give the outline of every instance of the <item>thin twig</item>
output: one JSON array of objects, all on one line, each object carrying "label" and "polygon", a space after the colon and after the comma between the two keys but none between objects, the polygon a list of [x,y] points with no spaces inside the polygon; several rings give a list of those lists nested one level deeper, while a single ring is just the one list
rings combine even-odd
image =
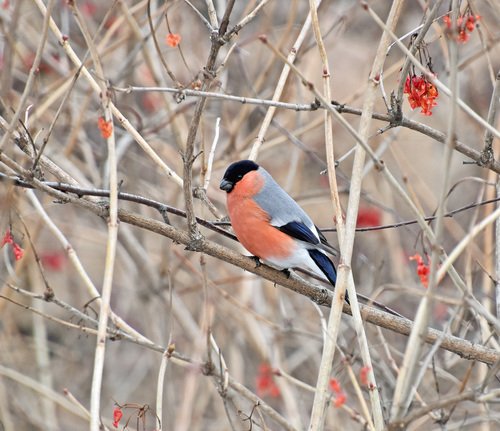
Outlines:
[{"label": "thin twig", "polygon": [[103,114],[102,118],[106,124],[111,127],[111,133],[102,136],[107,140],[108,157],[107,166],[109,174],[109,188],[110,192],[109,203],[109,211],[107,219],[108,231],[106,246],[106,254],[99,315],[98,331],[97,335],[91,391],[90,408],[91,420],[90,431],[99,431],[101,414],[100,410],[101,400],[101,395],[106,348],[106,337],[108,321],[111,312],[110,302],[113,283],[117,244],[118,226],[118,197],[117,164],[115,142],[115,130],[108,91],[106,84],[105,75],[96,46],[84,19],[75,3],[71,1],[70,5],[77,23],[83,35],[95,68],[99,77],[100,98]]},{"label": "thin twig", "polygon": [[260,0],[259,4],[249,13],[241,20],[231,29],[227,33],[223,38],[228,41],[241,31],[241,30],[255,18],[260,10],[270,1],[268,0]]},{"label": "thin twig", "polygon": [[472,390],[461,393],[460,395],[455,395],[430,402],[428,402],[428,405],[417,410],[407,415],[407,416],[396,422],[391,423],[388,430],[399,430],[404,429],[411,423],[417,419],[431,412],[448,406],[457,404],[464,401],[470,400],[474,400],[478,395],[476,391]]},{"label": "thin twig", "polygon": [[[435,18],[443,0],[438,0],[434,5],[427,15],[421,29],[418,30],[417,37],[412,41],[409,49],[412,55],[414,55],[420,47]],[[399,115],[400,115],[403,98],[403,92],[406,79],[412,63],[410,57],[406,57],[405,62],[401,70],[399,77],[399,83],[396,94],[396,100],[398,113],[393,113]]]},{"label": "thin twig", "polygon": [[[335,168],[332,131],[332,118],[329,112],[325,112],[325,142],[328,160],[330,192],[334,206],[341,250],[341,258],[336,288],[334,293],[333,306],[329,318],[327,332],[322,355],[309,427],[312,430],[322,430],[324,426],[324,413],[327,401],[327,389],[332,368],[334,355],[341,322],[341,310],[347,286],[346,280],[352,281],[347,270],[350,263],[350,252],[346,250],[346,234],[335,175]],[[321,34],[317,12],[314,0],[310,0],[309,4],[313,28],[323,68],[324,96],[327,100],[331,100],[330,75],[326,51]],[[354,299],[352,311],[355,318],[355,325],[361,347],[363,358],[371,367],[370,355],[363,347],[367,345],[356,300]],[[365,418],[370,429],[382,429],[383,423],[379,399],[371,398],[376,426],[372,422],[371,418],[368,414]],[[349,295],[356,296],[353,285]],[[370,377],[374,383],[373,372]]]},{"label": "thin twig", "polygon": [[[400,48],[411,60],[414,65],[424,74],[428,81],[434,85],[444,94],[453,99],[453,94],[451,90],[432,74],[408,49],[397,37],[391,30],[389,33],[392,38]],[[491,125],[484,119],[480,116],[461,99],[457,97],[456,103],[464,112],[484,128],[492,133],[496,137],[500,138],[500,131]],[[364,2],[366,11],[368,9],[370,15],[379,26],[383,29],[385,28],[385,24],[380,18],[366,2]]]},{"label": "thin twig", "polygon": [[[500,218],[497,218],[495,224],[495,238],[494,242],[495,246],[495,252],[494,254],[496,262],[495,265],[495,289],[496,311],[496,316],[500,321]],[[496,196],[500,201],[500,177],[497,182],[496,189]],[[497,209],[500,209],[500,203],[497,203]]]},{"label": "thin twig", "polygon": [[220,117],[217,117],[215,125],[215,132],[214,137],[207,162],[205,177],[203,187],[206,191],[208,188],[210,182],[215,154],[215,151],[219,140],[220,124]]},{"label": "thin twig", "polygon": [[29,377],[26,373],[22,373],[10,368],[0,365],[0,375],[13,381],[20,383],[20,384],[49,399],[58,405],[58,406],[76,416],[87,421],[88,417],[79,409],[76,407],[62,395],[46,387],[37,381]]},{"label": "thin twig", "polygon": [[[156,209],[161,213],[169,213],[185,218],[187,214],[183,210],[146,197],[125,192],[119,192],[117,199],[136,203]],[[60,182],[56,182],[42,181],[42,184],[59,191],[72,193],[80,197],[86,196],[105,197],[109,197],[109,189],[102,189],[86,188]],[[196,217],[197,223],[219,234],[236,241],[236,237],[227,230],[219,228],[219,226],[230,226],[230,221],[211,221],[198,217]],[[366,227],[357,227],[355,232],[371,232],[402,227],[420,223],[419,220],[413,219],[390,224]],[[462,212],[482,206],[500,202],[500,197],[499,197],[469,204],[445,213],[442,217],[450,218]],[[31,184],[17,177],[9,176],[0,172],[0,181],[5,181],[16,186],[26,188],[35,188]],[[331,228],[320,228],[320,232],[336,232],[339,228],[333,227]],[[428,222],[436,220],[435,214],[430,216],[424,216],[423,220]]]},{"label": "thin twig", "polygon": [[[254,259],[244,256],[239,253],[204,238],[199,250],[220,260],[229,263],[303,295],[307,296],[316,303],[327,306],[331,304],[331,293],[299,278],[288,276],[282,272],[262,264],[256,267]],[[119,220],[169,238],[175,242],[186,245],[190,243],[189,235],[185,232],[164,223],[136,214],[123,210],[119,210]],[[485,347],[454,336],[444,336],[441,347],[445,349],[471,360],[475,359],[490,364],[500,359],[500,352]],[[411,320],[391,315],[368,306],[361,306],[362,314],[365,321],[404,335],[409,335],[413,324]],[[102,207],[95,203],[86,202],[79,198],[67,197],[67,201],[86,209],[97,215],[102,215]],[[116,321],[117,326],[125,330],[141,345],[150,346],[151,342],[140,334],[128,328],[126,324]],[[424,338],[426,342],[431,344],[440,337],[441,332],[430,328]],[[50,189],[44,191],[60,199],[59,192]],[[44,189],[37,179],[33,179],[34,184]],[[343,312],[349,312],[350,308],[345,303]],[[164,352],[165,348],[159,347],[157,351]]]},{"label": "thin twig", "polygon": [[[205,24],[210,24],[210,32],[217,31],[219,26],[216,11],[214,4],[212,0],[205,0],[205,2],[207,6],[210,23],[206,22]],[[186,1],[193,9],[201,15],[190,3],[190,2]],[[204,22],[206,21],[205,19]]]},{"label": "thin twig", "polygon": [[[114,91],[127,93],[132,92],[163,92],[175,94],[179,102],[185,97],[203,97],[236,102],[244,104],[263,106],[267,106],[296,111],[314,111],[320,109],[328,109],[322,104],[315,102],[304,104],[281,102],[277,100],[270,100],[255,98],[251,98],[226,94],[204,91],[188,89],[182,89],[166,87],[144,87],[131,86],[127,87],[112,87]],[[441,143],[445,143],[445,133],[439,131],[427,125],[407,118],[403,116],[399,119],[390,114],[383,114],[373,112],[372,118],[390,123],[393,127],[399,126],[417,131]],[[481,152],[462,142],[457,140],[454,148],[459,152],[480,164]],[[332,101],[331,106],[339,113],[346,113],[361,116],[362,110]],[[486,167],[500,174],[500,164],[497,160],[493,159]],[[330,102],[325,99],[325,103],[331,104]]]},{"label": "thin twig", "polygon": [[[189,128],[187,139],[183,156],[183,187],[188,227],[193,244],[203,239],[197,227],[196,218],[194,211],[193,198],[192,175],[192,168],[196,157],[194,153],[194,146],[202,115],[207,99],[203,97],[197,101]],[[221,45],[220,39],[213,38],[211,48],[205,67],[205,73],[201,88],[203,91],[208,89],[215,78],[213,75],[215,68],[215,64]],[[229,17],[232,11],[234,4],[234,0],[230,0],[227,5],[226,10],[219,29],[219,38],[225,34],[229,21]]]},{"label": "thin twig", "polygon": [[127,87],[112,87],[114,91],[126,93],[139,92],[163,92],[176,94],[176,100],[182,100],[186,97],[203,97],[213,99],[218,99],[237,102],[243,104],[267,106],[298,111],[312,111],[318,109],[319,107],[313,103],[311,104],[302,104],[282,102],[275,100],[270,100],[255,98],[236,96],[228,94],[184,88],[183,89],[167,87],[147,87],[129,86]]},{"label": "thin twig", "polygon": [[[310,13],[309,13],[294,44],[291,49],[287,57],[274,91],[272,100],[275,101],[279,100],[283,91],[291,69],[290,65],[294,62],[298,52],[304,41],[309,31],[312,22]],[[259,150],[264,141],[268,129],[274,116],[276,109],[274,106],[270,106],[261,124],[258,135],[253,144],[248,158],[252,160],[256,160],[258,155]],[[321,0],[317,0],[315,7],[319,7]]]},{"label": "thin twig", "polygon": [[156,35],[156,31],[155,27],[153,23],[151,11],[151,0],[148,0],[147,5],[147,12],[148,20],[150,31],[153,41],[157,56],[160,60],[169,77],[178,88],[182,88],[183,86],[176,77],[168,65],[161,51]]},{"label": "thin twig", "polygon": [[81,70],[78,70],[72,79],[68,89],[65,92],[62,100],[52,120],[47,133],[39,150],[33,162],[32,170],[35,171],[37,167],[39,161],[43,153],[58,119],[61,113],[63,108],[66,104],[78,79]]},{"label": "thin twig", "polygon": [[437,272],[437,278],[438,282],[442,280],[451,266],[465,249],[469,246],[473,238],[474,238],[485,228],[489,225],[496,221],[500,218],[500,208],[498,208],[493,212],[491,213],[474,226],[469,231],[462,239],[453,249],[442,263]]},{"label": "thin twig", "polygon": [[[493,92],[490,103],[487,120],[489,124],[494,125],[497,111],[499,105],[500,93],[500,70],[496,76]],[[480,166],[487,166],[491,164],[495,159],[492,146],[493,142],[493,135],[490,130],[486,130],[484,136],[484,146],[483,150],[481,154],[480,163],[479,161]]]},{"label": "thin twig", "polygon": [[0,142],[0,151],[10,139],[13,132],[19,126],[18,123],[25,109],[26,103],[31,94],[31,91],[35,81],[35,79],[40,70],[38,70],[42,57],[42,55],[48,35],[49,24],[51,20],[51,13],[56,0],[49,0],[44,14],[43,15],[43,23],[40,38],[33,62],[21,97],[17,108],[11,120],[6,133],[5,133]]},{"label": "thin twig", "polygon": [[[135,128],[131,124],[129,121],[114,104],[110,100],[109,108],[120,124],[133,136],[135,140],[148,156],[164,171],[167,176],[180,186],[182,186],[183,181],[158,155]],[[67,38],[61,32],[52,18],[47,13],[47,9],[41,0],[33,0],[41,11],[42,15],[50,17],[50,27],[62,47],[72,62],[79,68],[81,67],[82,76],[86,79],[97,94],[101,93],[101,87],[83,64],[78,56],[72,48]]]},{"label": "thin twig", "polygon": [[157,385],[156,402],[156,414],[159,419],[160,423],[158,429],[161,430],[164,422],[165,422],[163,415],[163,397],[165,377],[166,372],[169,358],[171,354],[175,348],[171,346],[171,341],[169,341],[169,348],[162,354],[161,359],[160,365],[158,373]]},{"label": "thin twig", "polygon": [[[430,268],[429,286],[419,305],[415,319],[415,325],[409,338],[399,375],[396,384],[391,412],[391,421],[397,421],[406,413],[417,389],[416,380],[417,369],[424,345],[421,337],[426,333],[430,317],[430,311],[433,299],[433,295],[438,284],[437,272],[444,229],[443,216],[445,212],[446,198],[449,188],[450,165],[454,147],[457,116],[458,84],[457,68],[458,56],[458,47],[456,41],[450,39],[450,86],[452,93],[451,107],[449,116],[444,160],[442,184],[434,232],[434,237],[431,241],[432,249]],[[457,1],[453,0],[452,19],[453,24],[457,22],[458,10]]]},{"label": "thin twig", "polygon": [[[289,426],[284,418],[266,403],[238,382],[226,372],[222,375],[218,373],[216,369],[206,369],[206,374],[215,377],[218,382],[227,380],[227,385],[244,397],[253,402],[258,402],[264,412],[287,430],[293,431],[296,429]],[[194,361],[175,351],[175,346],[171,344],[167,347],[157,345],[150,341],[146,341],[134,337],[120,330],[109,330],[107,337],[116,340],[122,338],[157,352],[168,355],[170,361],[178,365],[191,368],[195,365]],[[80,330],[88,334],[97,335],[97,331],[80,325],[70,323],[46,314],[42,314],[43,317],[74,329]],[[41,388],[40,392],[52,399],[53,396],[49,393],[37,382],[34,386],[27,380],[20,379],[20,382],[34,389]],[[41,295],[37,295],[19,288],[13,288],[19,293],[39,300],[46,301],[46,298]],[[89,413],[76,410],[72,406],[67,408],[75,414],[84,418],[90,418]],[[0,365],[0,375],[4,375],[15,379],[18,374],[12,374],[12,371],[4,372],[8,369]],[[53,400],[59,404],[61,404],[58,400],[62,399],[67,402],[64,398],[57,398]],[[23,304],[16,303],[16,305],[26,308]],[[12,302],[12,300],[0,296],[0,298],[6,299]],[[38,311],[28,307],[32,311],[36,313]],[[202,367],[202,363],[197,366]],[[97,325],[96,320],[93,324]]]},{"label": "thin twig", "polygon": [[[384,421],[381,402],[376,382],[367,340],[364,331],[361,317],[357,302],[356,292],[350,267],[352,256],[362,182],[366,151],[366,147],[357,144],[353,165],[346,220],[346,232],[341,244],[341,257],[345,266],[340,268],[338,284],[346,283],[347,290],[351,299],[354,322],[360,345],[361,353],[365,367],[368,367],[368,374],[369,390],[375,427],[378,431],[384,429]],[[363,110],[359,127],[359,136],[363,141],[367,140],[375,102],[375,98],[380,82],[379,72],[384,66],[387,49],[390,42],[389,32],[394,30],[399,19],[403,4],[403,0],[397,0],[392,3],[382,36],[380,40],[370,73],[367,89],[363,105]]]}]

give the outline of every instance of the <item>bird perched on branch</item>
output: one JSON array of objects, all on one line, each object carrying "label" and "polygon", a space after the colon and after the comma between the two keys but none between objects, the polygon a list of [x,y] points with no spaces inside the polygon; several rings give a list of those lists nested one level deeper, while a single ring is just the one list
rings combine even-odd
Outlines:
[{"label": "bird perched on branch", "polygon": [[336,254],[323,235],[304,211],[276,182],[266,170],[251,160],[241,160],[228,166],[219,188],[227,192],[227,207],[232,227],[240,243],[253,255],[279,269],[302,267],[308,268],[321,277],[327,279],[334,287],[336,282],[336,268],[326,253]]}]

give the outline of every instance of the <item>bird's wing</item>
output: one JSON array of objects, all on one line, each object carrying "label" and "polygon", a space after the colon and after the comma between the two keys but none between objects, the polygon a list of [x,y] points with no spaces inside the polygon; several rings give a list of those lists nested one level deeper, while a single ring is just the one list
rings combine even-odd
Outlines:
[{"label": "bird's wing", "polygon": [[320,230],[317,226],[315,226],[316,230],[318,233],[320,240],[320,244],[319,248],[320,248],[329,253],[335,256],[338,255],[338,250],[336,249],[330,244],[325,236]]},{"label": "bird's wing", "polygon": [[308,250],[309,255],[321,271],[323,273],[333,286],[335,286],[337,278],[337,273],[334,265],[332,261],[328,258],[326,254],[319,250],[314,249],[312,250]]},{"label": "bird's wing", "polygon": [[[293,221],[281,226],[276,226],[279,230],[298,240],[308,243],[315,246],[314,248],[322,250],[335,256],[338,255],[337,250],[329,244],[326,238],[320,230],[315,226],[315,231],[314,233],[309,227],[304,224],[300,222]],[[319,239],[318,238],[315,232],[317,232]]]},{"label": "bird's wing", "polygon": [[[278,228],[293,222],[304,225],[305,228],[309,230],[312,235],[317,238],[315,242],[319,242],[319,234],[318,236],[313,222],[300,206],[278,185],[267,171],[260,167],[259,172],[264,178],[264,184],[262,188],[253,198],[258,205],[270,216],[270,224]],[[290,228],[292,231],[297,229]]]},{"label": "bird's wing", "polygon": [[326,237],[322,234],[302,208],[276,183],[269,173],[260,166],[259,171],[265,180],[263,188],[260,191],[254,198],[256,202],[270,217],[270,224],[294,238],[314,246],[333,255],[337,254],[336,250],[327,242]]},{"label": "bird's wing", "polygon": [[312,245],[317,245],[321,242],[312,230],[303,223],[297,221],[293,221],[281,226],[276,226],[279,230],[294,238],[304,242],[314,244]]}]

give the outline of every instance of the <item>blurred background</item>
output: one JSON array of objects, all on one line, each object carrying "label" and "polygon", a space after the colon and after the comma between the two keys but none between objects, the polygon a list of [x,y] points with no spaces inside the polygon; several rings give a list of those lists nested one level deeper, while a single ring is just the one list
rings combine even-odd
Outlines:
[{"label": "blurred background", "polygon": [[[163,348],[175,343],[175,351],[194,363],[167,361],[161,430],[307,429],[322,348],[322,319],[327,319],[329,309],[316,306],[307,298],[209,256],[194,253],[160,235],[121,222],[111,303],[112,310],[133,328]],[[5,244],[0,255],[0,430],[86,430],[96,339],[83,326],[94,327],[74,310],[96,320],[99,309],[84,272],[100,292],[103,278],[107,236],[107,221],[77,205],[64,204],[40,190],[34,192],[0,180],[0,231],[3,238],[9,232],[25,254],[16,262],[12,244]],[[116,107],[169,167],[182,177],[183,154],[197,98],[156,91],[119,91],[133,86],[199,89],[208,72],[204,70],[211,47],[210,31],[195,10],[209,19],[205,1],[55,1],[51,15],[55,25],[98,84],[105,84]],[[39,66],[24,103],[19,130],[31,138],[29,145],[38,148],[46,141],[43,155],[83,188],[110,188],[106,141],[99,131],[98,119],[103,115],[101,97],[74,64],[50,28]],[[286,56],[295,42],[310,10],[308,1],[270,1],[220,50],[215,66],[217,74],[207,91],[271,100],[284,64],[258,37],[263,35]],[[335,227],[326,171],[323,111],[277,110],[257,159],[322,228]],[[358,292],[381,302],[412,320],[425,289],[410,257],[419,254],[426,265],[431,251],[417,224],[357,232],[352,268]],[[331,70],[332,95],[337,103],[361,110],[371,67],[382,31],[358,1],[324,1],[318,12]],[[101,402],[102,420],[111,429],[115,405],[124,406],[120,428],[159,430],[155,409],[161,353],[121,338],[107,343]],[[388,121],[373,120],[368,142],[425,215],[435,214],[443,187],[444,145],[426,134],[403,127],[387,128]],[[248,157],[268,107],[208,98],[195,139],[194,186],[202,185],[218,117],[220,129],[207,196],[221,214],[226,216],[225,193],[217,188],[227,164]],[[2,137],[22,99],[43,29],[42,0],[1,0],[0,5],[0,61]],[[487,117],[496,76],[500,66],[500,3],[493,1],[461,1],[459,16],[481,16],[458,48],[459,97],[483,118]],[[121,191],[147,197],[184,210],[183,189],[166,175],[115,119],[114,124]],[[333,376],[340,384],[346,401],[335,407],[336,393],[327,411],[326,429],[365,429],[362,406],[350,378],[351,372],[362,382],[362,364],[350,316],[344,316]],[[489,367],[440,350],[426,373],[410,411],[483,383]],[[431,326],[494,349],[499,345],[488,326],[465,306],[461,295],[446,276],[440,283],[431,318]],[[415,217],[367,158],[358,222],[359,229],[410,221]],[[473,240],[454,265],[469,289],[486,308],[494,312],[494,237],[491,225]],[[497,173],[454,151],[451,167],[447,211],[494,198]],[[367,323],[366,328],[381,398],[388,413],[407,338]],[[499,429],[499,405],[468,401],[414,419],[408,429]],[[245,386],[286,418],[289,428],[274,420],[241,391],[233,389],[221,397],[223,385],[217,378],[205,376],[197,364],[207,360],[207,327],[225,359],[231,378]],[[448,13],[449,2],[444,2],[421,50],[432,59],[432,70],[447,86],[450,72],[446,28],[441,16]],[[346,210],[355,141],[335,120],[333,130],[339,189]],[[449,253],[477,222],[495,210],[492,204],[473,207],[445,220],[443,247]],[[387,53],[375,112],[387,115],[386,100],[400,83],[405,54],[394,44]],[[313,33],[309,29],[294,64],[316,88],[322,89],[322,67]],[[410,107],[405,94],[402,112],[407,118],[446,134],[451,99],[440,93],[429,117]],[[405,1],[396,32],[406,46],[420,25],[431,1]],[[484,129],[459,109],[455,138],[478,152],[484,148]],[[308,105],[315,99],[299,77],[290,73],[281,101]],[[34,163],[12,138],[0,150],[27,170]],[[77,20],[83,18],[102,63],[104,77],[97,73]],[[230,18],[230,30],[262,2],[236,2]],[[136,203],[120,202],[120,207],[162,221],[159,212]],[[206,238],[248,254],[235,242],[203,227]],[[369,5],[385,21],[392,2],[373,0]],[[48,287],[72,310],[27,294],[42,296]],[[35,175],[48,181],[63,181],[44,164]],[[200,201],[195,199],[195,214],[210,220],[216,219]],[[170,215],[171,225],[186,231],[185,219]],[[214,1],[219,22],[228,3]],[[1,174],[18,175],[13,167],[0,162]],[[343,114],[355,129],[360,116]],[[148,7],[157,40],[155,46],[148,17]],[[327,232],[328,239],[338,247],[336,233]],[[499,388],[497,379],[488,380],[489,389]],[[362,386],[362,397],[368,401],[368,390]],[[83,267],[73,265],[75,254]]]}]

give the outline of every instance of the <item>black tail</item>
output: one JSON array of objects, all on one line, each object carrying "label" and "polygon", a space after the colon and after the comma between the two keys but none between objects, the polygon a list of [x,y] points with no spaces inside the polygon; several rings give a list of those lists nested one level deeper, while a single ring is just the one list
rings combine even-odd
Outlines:
[{"label": "black tail", "polygon": [[[337,273],[335,267],[333,263],[326,254],[318,250],[314,249],[309,249],[308,252],[310,256],[332,285],[334,288],[335,286],[337,277]],[[347,292],[345,294],[345,301],[350,305]]]}]

